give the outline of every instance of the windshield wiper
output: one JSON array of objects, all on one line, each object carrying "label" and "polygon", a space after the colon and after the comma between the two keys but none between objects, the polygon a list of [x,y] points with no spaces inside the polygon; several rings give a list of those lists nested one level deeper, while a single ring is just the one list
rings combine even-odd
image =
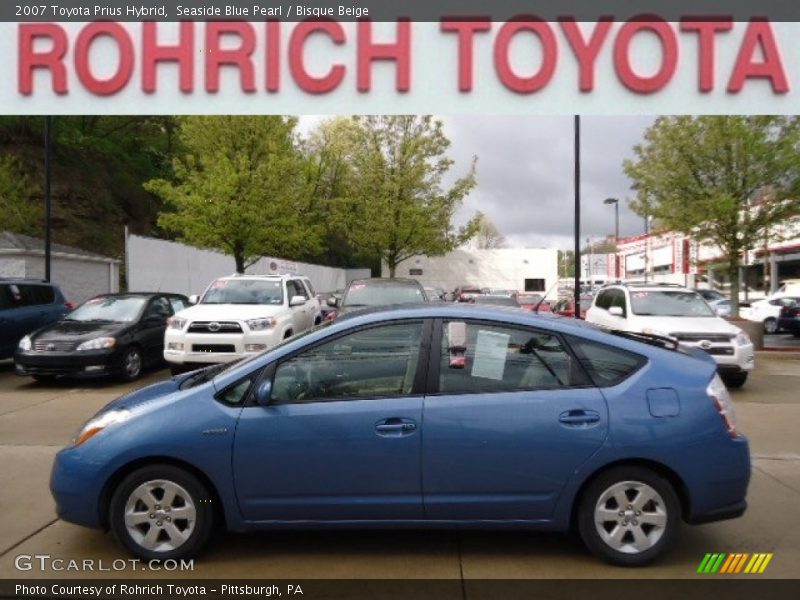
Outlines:
[{"label": "windshield wiper", "polygon": [[672,350],[677,350],[679,346],[679,342],[675,338],[654,334],[642,333],[638,333],[616,329],[609,329],[608,332],[616,336],[642,342],[647,344]]}]

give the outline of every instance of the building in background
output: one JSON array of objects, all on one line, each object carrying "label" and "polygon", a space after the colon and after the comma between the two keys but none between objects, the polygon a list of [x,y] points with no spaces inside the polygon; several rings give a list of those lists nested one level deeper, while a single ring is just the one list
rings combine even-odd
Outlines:
[{"label": "building in background", "polygon": [[[440,287],[449,291],[465,285],[471,285],[483,288],[505,289],[523,291],[548,292],[548,298],[557,298],[558,268],[558,251],[554,249],[471,249],[461,248],[442,256],[415,256],[399,264],[396,270],[396,277],[407,277],[417,279],[423,286]],[[388,278],[388,268],[383,264],[382,275]]]},{"label": "building in background", "polygon": [[[75,304],[102,293],[111,293],[119,291],[119,260],[96,254],[77,248],[60,244],[51,244],[51,278],[53,283],[59,286],[67,300]],[[15,278],[43,279],[45,275],[45,241],[32,237],[5,231],[0,233],[0,277]]]},{"label": "building in background", "polygon": [[[684,235],[670,231],[660,231],[649,234],[622,238],[617,243],[616,265],[609,267],[609,277],[616,270],[618,279],[647,279],[651,281],[675,283],[692,287],[711,287],[724,290],[728,284],[726,260],[719,248],[711,243],[700,243]],[[800,214],[778,225],[767,240],[742,254],[742,283],[757,296],[767,294],[777,289],[780,281],[793,278],[800,278]]]}]

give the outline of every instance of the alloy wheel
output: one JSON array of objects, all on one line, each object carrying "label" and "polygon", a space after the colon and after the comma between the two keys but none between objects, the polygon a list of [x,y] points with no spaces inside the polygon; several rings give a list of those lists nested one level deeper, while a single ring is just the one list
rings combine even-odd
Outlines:
[{"label": "alloy wheel", "polygon": [[142,360],[140,352],[136,349],[132,348],[125,354],[123,367],[125,371],[125,374],[128,379],[135,379],[140,374],[142,366]]},{"label": "alloy wheel", "polygon": [[124,510],[124,521],[128,532],[133,541],[146,550],[157,552],[168,552],[178,549],[188,540],[195,528],[197,520],[197,509],[191,496],[186,489],[174,482],[166,480],[151,480],[143,483],[134,489],[127,499]]},{"label": "alloy wheel", "polygon": [[599,497],[594,510],[594,519],[596,530],[603,542],[616,551],[628,554],[636,554],[644,552],[656,545],[664,534],[669,517],[665,502],[659,493],[650,485],[636,481],[620,481],[607,488]]}]

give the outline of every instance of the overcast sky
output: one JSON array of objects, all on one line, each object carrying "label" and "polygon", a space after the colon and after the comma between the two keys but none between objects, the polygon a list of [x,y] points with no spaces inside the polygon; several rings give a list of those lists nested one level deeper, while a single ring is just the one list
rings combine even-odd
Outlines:
[{"label": "overcast sky", "polygon": [[[451,173],[455,177],[463,175],[469,167],[472,156],[477,155],[477,185],[457,213],[456,222],[463,223],[477,210],[485,212],[513,247],[547,247],[572,248],[574,193],[573,176],[573,118],[545,116],[444,116],[445,131],[452,143],[449,155],[456,161]],[[643,232],[643,219],[628,210],[627,201],[632,195],[630,182],[622,170],[622,160],[632,156],[632,146],[642,141],[644,130],[655,121],[653,117],[631,116],[582,117],[581,184],[582,209],[581,238],[601,238],[614,233],[614,208],[603,204],[604,198],[620,198],[620,236],[633,235]],[[300,129],[306,131],[322,117],[302,117]]]}]

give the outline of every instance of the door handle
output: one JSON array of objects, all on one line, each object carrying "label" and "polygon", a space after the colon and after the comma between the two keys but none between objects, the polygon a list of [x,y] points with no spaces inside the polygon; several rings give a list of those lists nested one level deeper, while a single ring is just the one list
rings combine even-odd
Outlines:
[{"label": "door handle", "polygon": [[384,437],[398,437],[408,435],[412,433],[416,430],[416,424],[412,419],[398,418],[390,418],[377,422],[375,425],[375,429],[377,434]]},{"label": "door handle", "polygon": [[600,416],[598,412],[591,410],[573,409],[575,410],[566,411],[560,414],[559,418],[559,422],[565,425],[574,427],[585,426],[598,423],[600,420]]}]

